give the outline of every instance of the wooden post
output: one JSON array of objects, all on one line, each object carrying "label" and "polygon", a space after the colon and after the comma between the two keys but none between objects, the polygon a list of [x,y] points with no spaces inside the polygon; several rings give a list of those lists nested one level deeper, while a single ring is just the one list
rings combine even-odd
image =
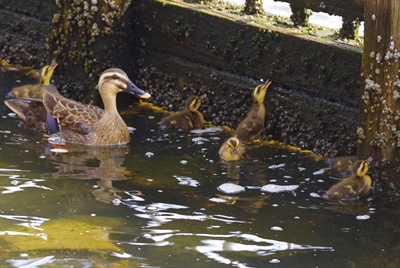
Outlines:
[{"label": "wooden post", "polygon": [[312,15],[312,11],[309,9],[307,9],[304,3],[290,3],[290,9],[291,7],[292,14],[290,17],[294,24],[294,26],[298,27],[299,26],[306,27],[310,26],[309,21],[309,16]]},{"label": "wooden post", "polygon": [[246,0],[245,3],[245,7],[244,12],[249,15],[262,14],[264,13],[263,5],[263,1],[261,0]]},{"label": "wooden post", "polygon": [[399,161],[400,149],[400,82],[399,78],[400,72],[399,68],[400,48],[400,1],[396,0],[366,0],[365,5],[365,22],[364,45],[362,64],[362,75],[364,83],[364,92],[362,98],[364,102],[364,111],[362,119],[362,123],[358,130],[360,141],[358,152],[358,157],[364,159],[372,155],[374,160],[383,163],[394,163]]}]

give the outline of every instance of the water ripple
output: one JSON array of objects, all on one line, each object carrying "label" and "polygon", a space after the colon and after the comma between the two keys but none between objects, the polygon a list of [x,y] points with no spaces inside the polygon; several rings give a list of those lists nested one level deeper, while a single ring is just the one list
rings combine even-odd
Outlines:
[{"label": "water ripple", "polygon": [[46,218],[37,217],[33,216],[15,215],[8,215],[0,214],[0,218],[2,218],[16,221],[21,223],[17,223],[16,225],[19,225],[38,230],[44,230],[41,228],[39,228],[44,222],[50,220]]},{"label": "water ripple", "polygon": [[35,179],[37,180],[30,181],[26,181],[21,184],[19,184],[19,181],[15,181],[15,179],[12,183],[15,185],[11,186],[0,186],[0,188],[3,188],[6,189],[1,192],[3,194],[8,194],[17,192],[25,190],[23,189],[26,188],[38,188],[46,190],[52,190],[52,189],[47,187],[36,184],[36,182],[44,181],[45,180]]}]

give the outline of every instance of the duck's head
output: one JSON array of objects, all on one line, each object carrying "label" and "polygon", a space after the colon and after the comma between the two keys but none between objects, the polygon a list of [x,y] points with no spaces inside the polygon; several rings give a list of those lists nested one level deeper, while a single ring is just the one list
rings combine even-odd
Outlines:
[{"label": "duck's head", "polygon": [[229,147],[230,151],[232,151],[233,154],[237,153],[237,148],[239,147],[240,143],[239,139],[236,138],[236,137],[232,137],[228,139],[227,143]]},{"label": "duck's head", "polygon": [[207,95],[205,94],[199,97],[197,96],[191,96],[186,100],[185,105],[185,106],[188,111],[195,112],[198,110],[201,105],[203,99],[205,99]]},{"label": "duck's head", "polygon": [[358,160],[353,163],[351,171],[354,176],[359,177],[365,176],[368,171],[369,167],[370,162],[371,164],[372,159],[370,156],[368,159],[364,160]]},{"label": "duck's head", "polygon": [[46,86],[50,84],[50,80],[52,76],[54,71],[58,64],[56,64],[58,63],[54,61],[49,65],[47,65],[42,68],[40,72],[40,80],[42,84]]},{"label": "duck's head", "polygon": [[118,68],[111,68],[104,71],[101,75],[99,79],[98,85],[98,89],[101,94],[108,93],[112,92],[112,93],[116,94],[123,91],[134,95],[140,98],[144,98],[146,99],[151,97],[150,94],[142,90],[133,83],[129,78],[125,72]]},{"label": "duck's head", "polygon": [[267,80],[265,84],[263,85],[259,85],[254,89],[253,94],[253,99],[255,102],[262,103],[264,100],[266,93],[266,92],[268,88],[272,82],[273,81]]}]

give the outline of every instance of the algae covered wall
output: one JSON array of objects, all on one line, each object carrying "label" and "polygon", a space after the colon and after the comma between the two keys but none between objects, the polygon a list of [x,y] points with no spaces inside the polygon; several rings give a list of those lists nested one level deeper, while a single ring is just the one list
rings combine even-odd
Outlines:
[{"label": "algae covered wall", "polygon": [[45,47],[46,39],[49,35],[51,28],[51,21],[56,9],[54,1],[20,1],[0,0],[0,59],[4,59],[13,64],[24,66],[31,66],[37,69],[51,61],[53,55],[49,55]]},{"label": "algae covered wall", "polygon": [[134,33],[141,33],[135,48],[140,52],[137,68],[139,72],[138,83],[145,88],[151,88],[154,103],[168,110],[175,111],[181,107],[184,99],[189,95],[207,93],[208,97],[201,108],[206,119],[211,121],[215,125],[226,125],[234,129],[251,106],[251,92],[260,79],[271,79],[273,84],[266,96],[267,116],[266,127],[263,135],[265,139],[273,139],[329,156],[355,154],[357,137],[356,132],[358,121],[361,94],[360,81],[361,49],[350,46],[305,35],[296,34],[284,29],[270,26],[266,27],[231,14],[209,11],[198,6],[169,1],[138,1],[135,10]]},{"label": "algae covered wall", "polygon": [[[188,95],[206,93],[208,96],[201,108],[206,120],[210,121],[215,125],[235,128],[251,106],[251,92],[261,80],[271,79],[273,83],[266,95],[267,117],[263,139],[272,139],[329,156],[355,154],[357,137],[356,133],[361,95],[360,82],[361,50],[350,46],[296,33],[282,28],[262,25],[234,14],[208,9],[204,6],[175,1],[138,0],[134,1],[91,1],[89,10],[95,11],[88,21],[78,24],[85,1],[71,0],[62,2],[58,1],[45,4],[34,1],[16,1],[12,6],[4,0],[0,0],[0,13],[5,15],[0,21],[2,31],[0,36],[1,58],[18,65],[31,66],[37,69],[55,59],[60,63],[54,75],[55,84],[67,95],[79,99],[85,95],[92,99],[96,96],[95,85],[99,72],[108,67],[120,67],[125,70],[135,83],[152,94],[151,102],[170,111],[179,111]],[[108,14],[115,15],[111,26],[102,19]],[[93,29],[100,30],[91,43]],[[85,37],[84,28],[90,35]],[[72,27],[63,27],[72,22]]]}]

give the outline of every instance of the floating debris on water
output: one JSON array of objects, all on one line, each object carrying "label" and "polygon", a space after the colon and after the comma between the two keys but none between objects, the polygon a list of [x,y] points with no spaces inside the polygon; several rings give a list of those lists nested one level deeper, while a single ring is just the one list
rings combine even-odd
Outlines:
[{"label": "floating debris on water", "polygon": [[124,259],[128,258],[130,258],[134,257],[130,254],[124,252],[122,253],[114,252],[109,255],[120,258],[126,258]]},{"label": "floating debris on water", "polygon": [[368,215],[360,215],[356,216],[356,219],[359,220],[366,220],[370,219],[370,216]]},{"label": "floating debris on water", "polygon": [[186,160],[182,160],[181,159],[180,164],[185,165],[189,162]]},{"label": "floating debris on water", "polygon": [[312,173],[314,174],[312,175],[320,175],[325,173],[325,169],[321,169]]},{"label": "floating debris on water", "polygon": [[186,176],[180,176],[174,175],[174,177],[178,180],[180,185],[185,185],[195,187],[199,186],[201,184],[198,181],[190,177]]},{"label": "floating debris on water", "polygon": [[132,134],[136,129],[137,128],[131,127],[128,126],[128,130],[130,134],[131,133]]},{"label": "floating debris on water", "polygon": [[228,194],[236,194],[245,191],[245,187],[236,184],[230,183],[223,183],[225,184],[221,184],[217,189],[222,192]]},{"label": "floating debris on water", "polygon": [[56,153],[68,153],[69,151],[70,150],[59,148],[54,148],[49,150],[51,151],[49,152]]},{"label": "floating debris on water", "polygon": [[321,196],[317,193],[310,193],[310,196],[316,198],[321,198]]},{"label": "floating debris on water", "polygon": [[275,193],[284,192],[288,192],[296,190],[299,186],[300,185],[280,185],[272,184],[269,184],[262,186],[260,190],[264,192]]},{"label": "floating debris on water", "polygon": [[272,169],[283,168],[285,165],[283,162],[282,164],[275,165],[271,165],[267,168]]},{"label": "floating debris on water", "polygon": [[221,198],[213,197],[214,198],[210,198],[209,201],[217,203],[225,203],[228,201]]},{"label": "floating debris on water", "polygon": [[145,155],[146,156],[150,158],[150,157],[154,156],[154,153],[150,152],[146,152]]},{"label": "floating debris on water", "polygon": [[197,138],[193,138],[192,140],[195,144],[199,144],[200,145],[207,141],[208,142],[209,140],[205,138],[201,137],[195,137]]},{"label": "floating debris on water", "polygon": [[8,113],[8,116],[13,118],[14,117],[19,117],[14,113]]},{"label": "floating debris on water", "polygon": [[211,133],[215,133],[224,131],[220,128],[216,127],[209,127],[211,128],[199,129],[198,129],[190,131],[190,133],[198,134]]},{"label": "floating debris on water", "polygon": [[274,231],[283,231],[283,228],[282,228],[278,226],[275,226],[271,227],[271,230]]},{"label": "floating debris on water", "polygon": [[116,198],[112,200],[112,204],[117,206],[121,204],[122,202],[120,199]]}]

